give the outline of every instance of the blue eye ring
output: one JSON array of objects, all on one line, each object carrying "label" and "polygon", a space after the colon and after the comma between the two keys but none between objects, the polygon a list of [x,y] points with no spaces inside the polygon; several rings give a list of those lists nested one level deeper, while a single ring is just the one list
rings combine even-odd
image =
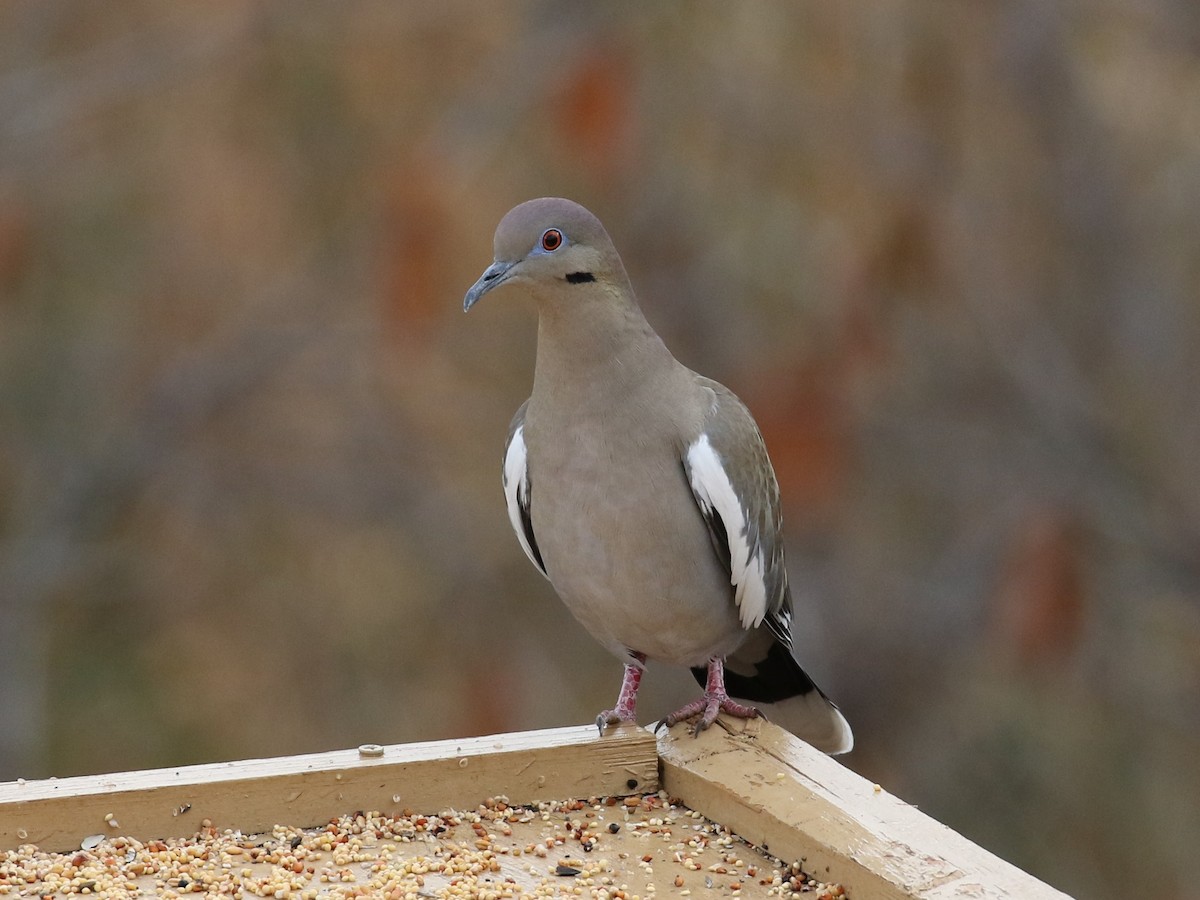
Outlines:
[{"label": "blue eye ring", "polygon": [[561,231],[555,228],[549,228],[541,236],[539,244],[541,249],[546,252],[551,253],[555,251],[561,247],[565,241],[564,237]]}]

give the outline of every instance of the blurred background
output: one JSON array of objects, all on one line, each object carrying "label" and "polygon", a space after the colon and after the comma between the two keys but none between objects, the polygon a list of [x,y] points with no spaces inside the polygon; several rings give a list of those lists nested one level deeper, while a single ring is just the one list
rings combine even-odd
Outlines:
[{"label": "blurred background", "polygon": [[[525,559],[508,527],[498,475],[508,420],[531,387],[535,313],[516,293],[498,292],[464,318],[461,295],[490,261],[494,225],[513,204],[539,195],[568,195],[596,211],[615,237],[649,318],[683,362],[731,385],[759,417],[783,487],[801,658],[850,716],[859,745],[845,763],[1017,864],[1079,896],[1200,897],[1193,863],[1200,822],[1200,15],[1194,0],[870,4],[234,3],[103,3],[26,0],[0,5],[0,779],[98,772],[585,723],[615,698],[621,668],[588,638]],[[640,711],[648,722],[696,692],[687,673],[651,667]]]}]

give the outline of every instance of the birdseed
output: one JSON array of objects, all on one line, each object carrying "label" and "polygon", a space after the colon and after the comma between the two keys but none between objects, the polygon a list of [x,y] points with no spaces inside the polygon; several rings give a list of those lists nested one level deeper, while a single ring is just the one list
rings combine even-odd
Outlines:
[{"label": "birdseed", "polygon": [[473,810],[446,810],[434,815],[408,812],[395,817],[369,812],[340,817],[319,828],[275,827],[269,834],[251,835],[214,828],[207,820],[194,838],[141,841],[118,835],[93,835],[74,853],[46,853],[29,844],[0,854],[0,896],[35,897],[86,895],[105,897],[266,897],[307,899],[380,897],[386,900],[423,900],[427,898],[602,898],[606,900],[649,900],[659,895],[839,900],[847,895],[840,885],[825,884],[743,842],[726,829],[659,793],[637,797],[561,801],[531,806],[511,806],[504,797],[492,798]]}]

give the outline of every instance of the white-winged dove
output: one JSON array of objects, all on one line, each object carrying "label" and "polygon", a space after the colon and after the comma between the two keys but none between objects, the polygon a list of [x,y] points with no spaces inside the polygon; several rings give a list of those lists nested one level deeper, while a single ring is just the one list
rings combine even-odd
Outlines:
[{"label": "white-winged dove", "polygon": [[617,706],[598,715],[597,725],[636,721],[636,697],[646,659],[690,667],[705,695],[663,719],[668,726],[699,714],[696,732],[709,726],[720,712],[749,719],[760,710],[731,700],[731,695],[764,706],[772,719],[829,754],[850,751],[854,741],[846,719],[794,659],[791,642],[792,605],[784,563],[780,494],[762,437],[748,410],[731,391],[679,364],[643,316],[618,253],[599,220],[580,205],[566,199],[548,198],[521,203],[502,218],[494,237],[495,260],[464,296],[465,311],[500,284],[516,285],[537,302],[539,325],[533,391],[511,422],[502,469],[509,517],[523,550],[586,629],[626,665]]}]

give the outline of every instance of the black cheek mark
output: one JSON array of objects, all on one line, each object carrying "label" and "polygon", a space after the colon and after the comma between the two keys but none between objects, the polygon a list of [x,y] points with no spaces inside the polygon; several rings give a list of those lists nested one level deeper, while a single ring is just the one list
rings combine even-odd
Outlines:
[{"label": "black cheek mark", "polygon": [[566,279],[568,283],[575,284],[594,282],[595,278],[593,274],[589,272],[575,272],[566,274]]}]

